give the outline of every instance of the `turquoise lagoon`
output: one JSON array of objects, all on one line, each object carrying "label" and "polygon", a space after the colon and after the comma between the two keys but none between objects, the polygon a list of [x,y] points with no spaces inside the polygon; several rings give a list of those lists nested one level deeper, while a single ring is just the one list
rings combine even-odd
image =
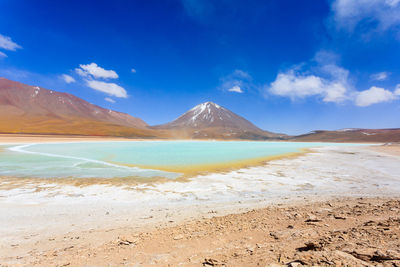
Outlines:
[{"label": "turquoise lagoon", "polygon": [[298,152],[302,149],[307,148],[327,146],[347,146],[356,144],[318,143],[282,142],[223,141],[112,141],[108,142],[45,143],[39,144],[4,145],[0,147],[0,176],[51,178],[101,178],[132,177],[139,178],[160,177],[173,179],[182,176],[180,172],[161,171],[167,169],[173,169],[172,166],[189,167],[203,165],[229,164],[230,163],[290,153]]}]

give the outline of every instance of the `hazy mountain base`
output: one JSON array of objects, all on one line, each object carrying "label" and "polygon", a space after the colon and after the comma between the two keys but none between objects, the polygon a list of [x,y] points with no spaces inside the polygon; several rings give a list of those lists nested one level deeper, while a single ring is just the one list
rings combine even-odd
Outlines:
[{"label": "hazy mountain base", "polygon": [[152,139],[155,138],[166,138],[169,136],[161,131],[156,131],[144,128],[134,128],[82,118],[57,118],[57,117],[50,119],[47,117],[33,117],[27,116],[23,118],[2,118],[0,121],[0,133],[7,134],[26,134],[59,135],[70,135],[93,136],[123,137]]}]

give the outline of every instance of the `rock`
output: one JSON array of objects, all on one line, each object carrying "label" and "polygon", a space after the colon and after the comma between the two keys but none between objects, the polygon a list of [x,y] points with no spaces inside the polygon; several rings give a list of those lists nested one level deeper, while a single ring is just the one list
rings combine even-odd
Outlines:
[{"label": "rock", "polygon": [[224,266],[224,263],[216,259],[209,258],[205,258],[207,259],[204,259],[203,266]]},{"label": "rock", "polygon": [[364,226],[371,226],[375,224],[376,224],[376,222],[372,220],[370,220],[366,222],[365,221]]},{"label": "rock", "polygon": [[125,237],[119,237],[118,240],[117,244],[120,246],[123,245],[133,245],[131,244],[135,245],[136,244],[138,240],[136,239],[129,239]]},{"label": "rock", "polygon": [[298,213],[294,213],[296,214],[292,215],[296,218],[302,218],[302,215]]},{"label": "rock", "polygon": [[303,252],[304,251],[312,251],[310,250],[314,251],[319,250],[322,248],[321,244],[314,242],[306,242],[304,247],[297,248],[297,251]]},{"label": "rock", "polygon": [[371,261],[376,261],[381,262],[379,261],[394,260],[400,260],[400,254],[392,250],[388,250],[384,252],[380,251],[376,251],[372,257],[371,256]]},{"label": "rock", "polygon": [[338,215],[335,215],[334,217],[335,219],[346,220],[346,217]]},{"label": "rock", "polygon": [[352,255],[358,259],[359,259],[363,261],[370,261],[373,256],[375,251],[371,248],[367,249],[358,249],[351,251],[343,251]]},{"label": "rock", "polygon": [[305,222],[321,222],[322,220],[318,218],[314,215],[310,214],[312,215],[308,215],[308,219],[305,220]]},{"label": "rock", "polygon": [[276,240],[278,240],[280,237],[278,233],[274,232],[270,232],[270,236],[274,238]]},{"label": "rock", "polygon": [[144,216],[140,217],[140,219],[150,219],[154,217],[152,216]]},{"label": "rock", "polygon": [[174,236],[173,239],[175,240],[179,240],[184,238],[184,236],[182,235],[176,235],[178,236]]},{"label": "rock", "polygon": [[[367,266],[371,265],[362,260],[357,258],[352,255],[345,252],[336,250],[332,253],[341,259],[340,262],[342,262],[344,261],[348,263],[356,263],[361,266]],[[339,262],[337,262],[336,265],[339,265]]]},{"label": "rock", "polygon": [[296,260],[292,261],[286,264],[288,266],[293,267],[297,267],[305,265],[305,263],[303,261],[299,260]]}]

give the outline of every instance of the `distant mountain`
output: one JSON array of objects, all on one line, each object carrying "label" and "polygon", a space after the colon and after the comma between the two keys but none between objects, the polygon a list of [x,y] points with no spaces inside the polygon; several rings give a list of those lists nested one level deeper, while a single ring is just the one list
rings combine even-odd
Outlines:
[{"label": "distant mountain", "polygon": [[388,129],[364,129],[352,128],[343,129],[334,131],[327,131],[321,130],[315,131],[302,135],[296,136],[291,138],[291,140],[296,141],[311,141],[334,142],[400,142],[400,128]]},{"label": "distant mountain", "polygon": [[124,113],[102,108],[70,94],[53,91],[36,86],[32,86],[2,78],[0,76],[0,132],[5,133],[31,133],[56,134],[108,135],[119,136],[138,136],[142,137],[151,136],[155,134],[153,130],[148,129],[146,123],[140,119],[136,118]]},{"label": "distant mountain", "polygon": [[104,136],[116,136],[137,138],[192,139],[230,139],[269,140],[275,139],[297,141],[338,142],[400,142],[400,128],[392,129],[366,129],[350,128],[333,131],[319,130],[297,136],[289,136],[282,134],[278,134],[262,130],[244,118],[223,107],[212,102],[205,102],[194,107],[172,122],[156,126],[149,126],[142,120],[127,114],[100,107],[70,94],[58,92],[40,87],[27,85],[0,77],[0,133],[50,134]]},{"label": "distant mountain", "polygon": [[242,117],[219,105],[212,102],[205,102],[194,107],[175,120],[165,124],[151,127],[155,129],[164,129],[169,130],[174,136],[181,136],[185,138],[212,138],[235,139],[272,139],[283,138],[284,135],[264,131]]}]

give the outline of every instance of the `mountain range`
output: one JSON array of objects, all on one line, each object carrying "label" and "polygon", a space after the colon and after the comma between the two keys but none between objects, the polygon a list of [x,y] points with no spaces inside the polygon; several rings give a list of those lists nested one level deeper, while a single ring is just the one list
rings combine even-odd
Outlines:
[{"label": "mountain range", "polygon": [[400,129],[346,129],[335,131],[314,131],[307,134],[296,136],[290,136],[262,130],[246,119],[219,105],[212,102],[205,102],[194,107],[173,121],[161,125],[149,126],[142,120],[125,113],[103,108],[88,102],[71,94],[63,93],[36,86],[32,86],[0,77],[0,133],[51,134],[101,136],[115,136],[135,138],[190,139],[238,139],[261,140],[277,140],[347,142],[400,142]]},{"label": "mountain range", "polygon": [[57,134],[93,135],[116,136],[148,137],[157,136],[155,131],[147,128],[147,124],[139,118],[132,117],[128,114],[102,108],[70,94],[53,91],[36,86],[32,86],[2,78],[0,78],[0,133]]},{"label": "mountain range", "polygon": [[291,140],[296,141],[306,141],[335,142],[396,142],[400,142],[400,128],[388,129],[365,129],[352,128],[348,129],[343,129],[334,131],[330,131],[320,130],[297,136],[291,138]]}]

